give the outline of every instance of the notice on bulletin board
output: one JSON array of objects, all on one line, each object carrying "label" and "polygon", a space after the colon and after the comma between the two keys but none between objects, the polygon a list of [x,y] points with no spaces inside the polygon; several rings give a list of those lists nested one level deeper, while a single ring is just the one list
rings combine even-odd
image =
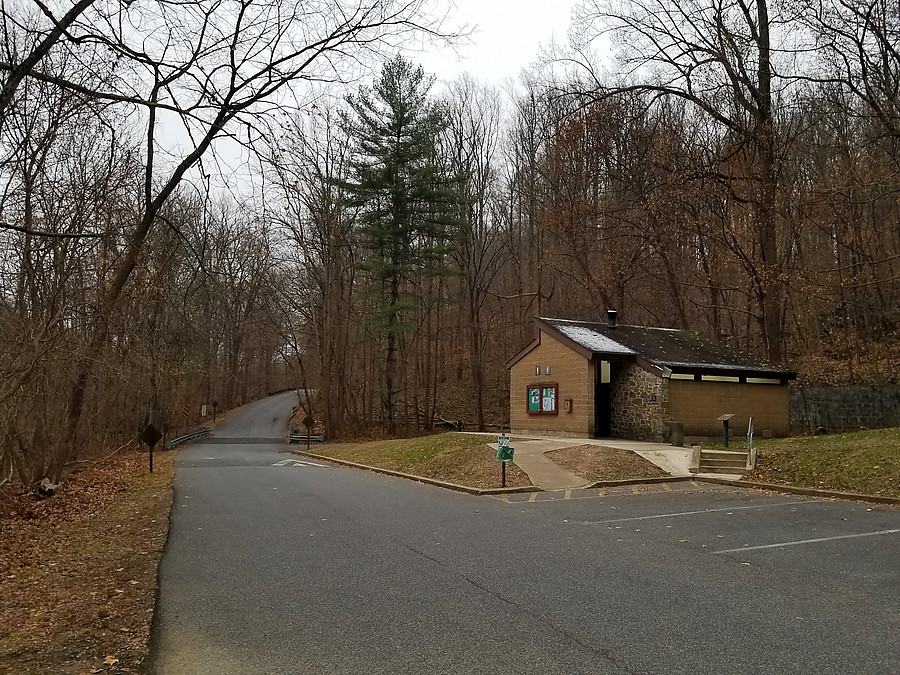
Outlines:
[{"label": "notice on bulletin board", "polygon": [[542,410],[545,412],[551,412],[555,410],[555,388],[549,387],[543,389],[543,401]]}]

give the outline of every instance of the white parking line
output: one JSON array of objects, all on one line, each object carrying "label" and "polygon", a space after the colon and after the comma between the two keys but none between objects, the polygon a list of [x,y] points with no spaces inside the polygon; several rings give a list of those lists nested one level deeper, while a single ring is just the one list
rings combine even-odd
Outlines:
[{"label": "white parking line", "polygon": [[875,536],[900,533],[900,529],[892,529],[873,532],[818,538],[813,539],[792,541],[765,545],[752,546],[716,551],[712,553],[716,554],[720,554],[740,552],[744,551],[777,548],[838,540],[856,538]]},{"label": "white parking line", "polygon": [[774,507],[799,504],[810,504],[817,503],[810,500],[796,500],[798,501],[781,502],[773,504],[769,504],[745,506],[737,506],[725,508],[697,510],[695,511],[677,512],[644,516],[605,520],[601,521],[585,521],[586,524],[604,524],[648,520],[653,519],[670,518],[691,515],[707,514],[719,512],[730,512],[738,510],[744,510],[770,508]]}]

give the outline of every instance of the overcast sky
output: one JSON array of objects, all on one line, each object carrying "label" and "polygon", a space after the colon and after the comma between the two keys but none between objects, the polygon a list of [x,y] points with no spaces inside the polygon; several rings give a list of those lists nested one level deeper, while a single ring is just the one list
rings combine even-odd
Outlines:
[{"label": "overcast sky", "polygon": [[415,58],[427,72],[436,76],[441,81],[449,81],[466,70],[478,79],[498,85],[508,78],[515,78],[539,56],[541,47],[549,45],[552,40],[562,44],[566,43],[572,8],[576,5],[576,0],[456,0],[456,11],[450,18],[451,25],[467,24],[475,27],[470,45],[458,47],[459,57],[450,50],[432,50]]},{"label": "overcast sky", "polygon": [[[449,82],[465,71],[477,79],[496,86],[502,86],[507,79],[514,80],[539,57],[542,48],[554,41],[566,45],[571,13],[578,0],[455,0],[456,8],[446,22],[451,26],[467,25],[473,28],[470,44],[457,46],[457,53],[450,49],[439,50],[432,48],[420,53],[409,53],[409,59],[422,65],[426,73],[436,76],[439,82]],[[249,168],[245,153],[228,139],[222,139],[215,144],[225,182],[232,187],[253,182],[247,177],[241,177]],[[363,80],[368,83],[379,74],[380,67],[375,67],[371,76]],[[437,94],[440,90],[439,83],[431,92]],[[355,91],[358,82],[350,87]]]}]

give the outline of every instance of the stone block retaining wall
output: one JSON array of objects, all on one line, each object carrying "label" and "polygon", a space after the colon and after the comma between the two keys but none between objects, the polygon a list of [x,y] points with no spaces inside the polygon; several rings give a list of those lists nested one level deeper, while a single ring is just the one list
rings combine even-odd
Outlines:
[{"label": "stone block retaining wall", "polygon": [[822,427],[829,433],[855,430],[900,426],[900,385],[874,386],[799,387],[790,389],[790,427],[792,433],[811,433]]}]

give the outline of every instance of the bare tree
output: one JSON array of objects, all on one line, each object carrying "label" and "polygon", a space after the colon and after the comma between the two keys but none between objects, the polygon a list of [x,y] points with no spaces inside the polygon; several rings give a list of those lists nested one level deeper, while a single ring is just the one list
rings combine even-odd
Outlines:
[{"label": "bare tree", "polygon": [[[19,42],[39,57],[0,64],[10,74],[7,85],[26,77],[123,107],[121,112],[136,111],[144,126],[144,175],[141,205],[131,226],[124,232],[124,245],[103,285],[90,319],[89,340],[75,359],[63,433],[56,446],[52,475],[57,478],[77,451],[76,433],[83,413],[88,381],[110,333],[109,318],[138,264],[148,237],[161,220],[164,204],[219,139],[227,137],[246,142],[246,136],[237,136],[240,122],[252,137],[256,117],[294,98],[301,99],[298,82],[342,80],[359,68],[360,60],[392,49],[412,34],[439,37],[439,25],[427,17],[428,0],[386,0],[370,3],[321,1],[283,6],[257,0],[243,0],[238,3],[160,1],[151,6],[93,4],[72,17],[60,38],[44,49],[47,31],[6,15],[6,24],[25,36]],[[75,77],[43,68],[41,56],[57,50],[70,53],[76,59],[103,55],[114,66],[109,74],[87,84]],[[173,146],[170,135],[173,121],[181,125],[181,140]]]},{"label": "bare tree", "polygon": [[305,335],[308,349],[296,350],[318,360],[318,367],[304,370],[318,386],[326,431],[332,435],[339,435],[350,425],[358,427],[361,420],[353,419],[350,381],[355,369],[355,324],[360,312],[354,307],[356,266],[352,235],[354,212],[347,207],[341,183],[347,176],[349,155],[348,143],[337,122],[337,113],[331,108],[318,104],[310,115],[289,117],[282,122],[278,136],[273,135],[263,155],[263,163],[268,179],[268,198],[274,207],[269,212],[269,218],[287,240],[287,266],[284,270],[283,306],[291,309],[292,316],[285,322],[291,329],[292,344],[298,344]]},{"label": "bare tree", "polygon": [[464,76],[452,83],[447,94],[447,126],[443,151],[448,156],[452,170],[462,177],[461,192],[462,213],[460,219],[457,245],[453,256],[460,271],[463,294],[460,300],[465,312],[468,352],[471,370],[477,426],[480,431],[485,430],[485,354],[489,334],[485,329],[484,312],[492,290],[509,256],[500,231],[501,223],[497,217],[500,176],[498,170],[502,125],[502,104],[499,92],[477,83],[470,77]]},{"label": "bare tree", "polygon": [[896,4],[888,0],[826,0],[822,2],[805,2],[802,17],[811,34],[818,59],[814,62],[815,70],[805,76],[817,82],[838,84],[864,105],[871,115],[877,119],[885,132],[895,140],[900,139],[900,34],[900,13]]},{"label": "bare tree", "polygon": [[758,309],[758,322],[767,357],[774,361],[783,360],[783,314],[784,308],[783,249],[779,237],[777,199],[780,141],[775,123],[778,98],[775,53],[785,48],[784,15],[770,16],[768,0],[690,0],[682,3],[671,0],[628,0],[616,3],[594,0],[583,3],[577,20],[585,36],[610,36],[615,40],[627,77],[625,82],[611,85],[599,79],[587,58],[587,42],[572,59],[579,65],[583,83],[587,73],[589,85],[580,92],[599,99],[619,92],[642,91],[661,97],[675,97],[686,101],[720,127],[722,140],[716,176],[729,185],[737,200],[753,205],[754,239],[744,248]]}]

